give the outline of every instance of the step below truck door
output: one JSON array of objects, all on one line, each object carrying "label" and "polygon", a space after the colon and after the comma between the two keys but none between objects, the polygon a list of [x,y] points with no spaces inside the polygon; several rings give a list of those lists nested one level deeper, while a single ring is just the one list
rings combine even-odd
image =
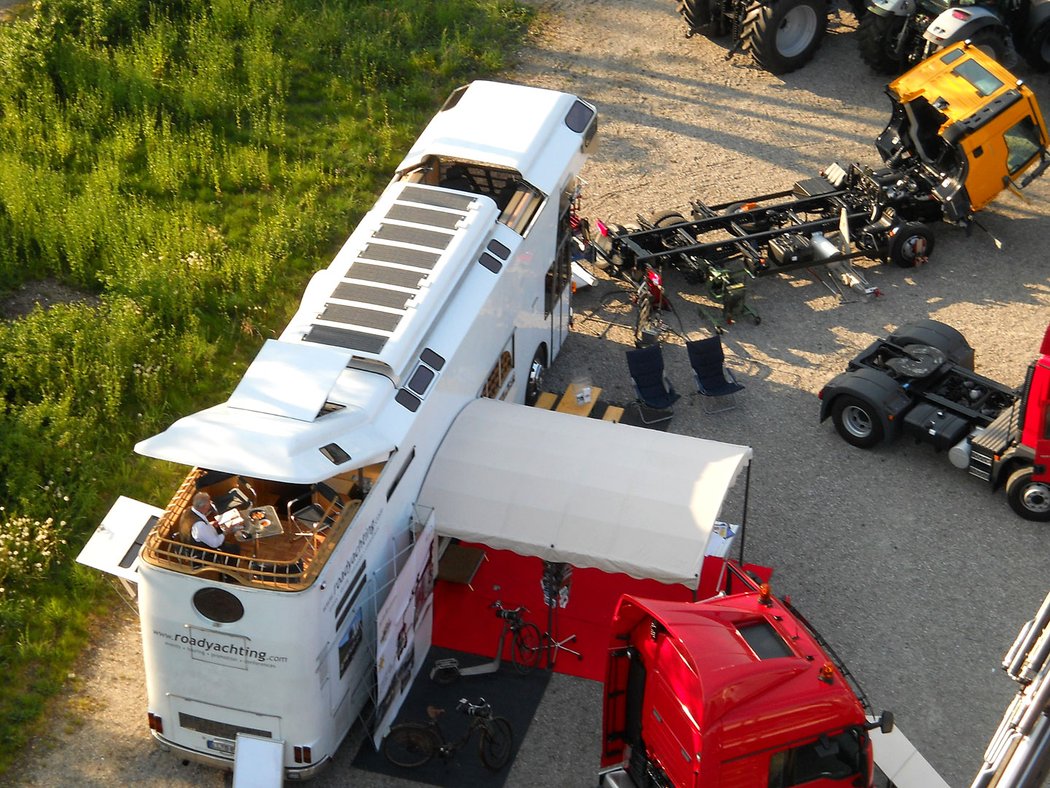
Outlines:
[{"label": "step below truck door", "polygon": [[163,509],[122,496],[115,503],[77,557],[77,562],[113,575],[128,584],[137,585],[139,556],[141,548],[148,534],[163,513]]}]

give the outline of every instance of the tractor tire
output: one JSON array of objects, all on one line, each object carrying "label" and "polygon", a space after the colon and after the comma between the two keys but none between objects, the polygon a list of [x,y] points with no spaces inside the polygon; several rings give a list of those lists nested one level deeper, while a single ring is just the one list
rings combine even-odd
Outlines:
[{"label": "tractor tire", "polygon": [[745,18],[742,33],[743,45],[759,66],[773,74],[789,73],[801,67],[812,59],[827,29],[828,17],[827,4],[822,0],[772,0],[768,4],[756,2],[752,4]]},{"label": "tractor tire", "polygon": [[687,38],[697,33],[707,36],[719,35],[721,31],[718,28],[718,12],[713,9],[711,0],[679,0],[678,9],[688,27]]},{"label": "tractor tire", "polygon": [[916,222],[906,222],[897,229],[890,239],[889,252],[889,260],[899,267],[910,268],[924,264],[932,253],[935,241],[932,231],[926,225]]},{"label": "tractor tire", "polygon": [[1050,20],[1042,23],[1028,38],[1025,43],[1025,59],[1034,70],[1043,71],[1050,69]]},{"label": "tractor tire", "polygon": [[897,38],[905,22],[904,18],[896,16],[885,16],[868,12],[859,19],[857,30],[858,44],[861,59],[875,73],[896,75],[903,72],[907,64],[904,57],[894,54],[893,50]]},{"label": "tractor tire", "polygon": [[1005,490],[1007,499],[1014,512],[1024,519],[1036,522],[1050,522],[1050,483],[1033,481],[1034,470],[1032,466],[1027,466],[1014,471],[1007,481]]},{"label": "tractor tire", "polygon": [[1015,54],[1007,42],[1005,31],[993,26],[978,29],[969,39],[972,45],[1008,69],[1016,64],[1010,61],[1015,60]]}]

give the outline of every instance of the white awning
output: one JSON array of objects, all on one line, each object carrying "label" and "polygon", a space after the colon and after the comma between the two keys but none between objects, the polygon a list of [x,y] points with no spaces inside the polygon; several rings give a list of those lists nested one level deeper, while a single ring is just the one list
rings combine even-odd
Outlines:
[{"label": "white awning", "polygon": [[437,453],[423,485],[418,502],[434,509],[438,533],[526,555],[697,588],[700,569],[725,497],[753,453],[749,448],[478,398],[467,405],[454,422]]}]

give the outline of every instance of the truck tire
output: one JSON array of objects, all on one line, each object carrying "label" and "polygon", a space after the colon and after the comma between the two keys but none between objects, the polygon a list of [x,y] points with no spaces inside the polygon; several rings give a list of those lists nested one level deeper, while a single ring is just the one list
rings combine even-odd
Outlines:
[{"label": "truck tire", "polygon": [[883,425],[874,408],[862,400],[853,396],[842,394],[837,397],[832,407],[832,419],[838,433],[847,443],[858,448],[869,449],[882,442],[884,434]]},{"label": "truck tire", "polygon": [[1011,474],[1006,484],[1006,495],[1010,506],[1018,515],[1027,520],[1038,522],[1050,522],[1050,483],[1031,480],[1035,470],[1030,466],[1026,466],[1015,471]]},{"label": "truck tire", "polygon": [[907,222],[898,228],[891,238],[889,249],[889,260],[899,267],[909,268],[924,264],[932,253],[935,241],[932,231],[926,225],[916,222]]},{"label": "truck tire", "polygon": [[1039,25],[1035,31],[1029,36],[1025,43],[1025,57],[1030,66],[1036,71],[1045,71],[1050,69],[1050,19]]},{"label": "truck tire", "polygon": [[861,58],[875,73],[899,75],[906,67],[906,58],[894,53],[895,44],[905,22],[904,17],[894,16],[885,16],[868,12],[859,19],[857,30],[858,45]]},{"label": "truck tire", "polygon": [[669,211],[655,214],[652,220],[653,227],[658,228],[664,228],[687,222],[686,218],[679,212],[674,211]]},{"label": "truck tire", "polygon": [[788,73],[799,68],[811,60],[827,28],[827,4],[822,0],[771,0],[768,4],[756,2],[750,7],[744,22],[742,37],[744,47],[762,68],[774,74]]},{"label": "truck tire", "polygon": [[543,379],[547,366],[547,354],[545,345],[540,345],[535,352],[534,357],[530,365],[526,386],[525,399],[525,405],[531,406],[535,404],[541,392]]},{"label": "truck tire", "polygon": [[965,338],[957,329],[939,321],[925,320],[902,325],[890,334],[889,340],[898,346],[921,345],[935,348],[943,353],[951,362],[972,370],[974,363],[974,351]]}]

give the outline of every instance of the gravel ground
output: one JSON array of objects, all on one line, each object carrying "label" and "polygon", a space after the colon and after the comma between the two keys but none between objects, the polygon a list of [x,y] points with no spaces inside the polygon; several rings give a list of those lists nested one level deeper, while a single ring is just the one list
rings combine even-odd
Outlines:
[{"label": "gravel ground", "polygon": [[[998,666],[1022,622],[1034,614],[1047,589],[1049,530],[1013,516],[1004,500],[924,446],[903,442],[866,453],[849,447],[819,420],[816,393],[861,347],[903,322],[928,316],[958,327],[976,349],[979,372],[1019,386],[1050,318],[1050,284],[1046,266],[1048,178],[1028,189],[1030,203],[1006,195],[981,217],[989,233],[938,227],[935,257],[924,268],[907,270],[862,262],[866,277],[885,294],[872,302],[842,303],[810,275],[761,280],[749,290],[763,324],[739,323],[723,337],[732,364],[747,386],[737,410],[709,417],[686,398],[676,409],[674,432],[754,446],[747,547],[749,560],[775,566],[774,589],[790,596],[830,641],[865,687],[875,707],[893,709],[900,727],[951,786],[968,785],[1014,688]],[[586,169],[585,215],[629,223],[636,215],[687,207],[691,197],[713,203],[783,189],[832,161],[878,163],[872,142],[889,117],[882,79],[870,74],[857,56],[853,16],[839,12],[815,60],[801,71],[778,78],[753,67],[744,55],[725,62],[726,42],[686,37],[672,0],[554,0],[541,32],[505,79],[578,93],[596,104],[601,115],[599,150]],[[54,734],[34,743],[16,777],[26,785],[223,785],[229,776],[181,763],[152,745],[145,729],[141,651],[132,613],[109,623],[52,718]],[[507,781],[508,786],[583,786],[593,784],[598,755],[600,695],[595,683],[555,676]],[[623,358],[629,332],[594,316],[601,297],[616,285],[606,280],[578,296],[576,327],[548,380],[552,389],[586,376],[613,401],[633,398]],[[351,753],[343,752],[315,785],[411,785],[352,770]],[[694,308],[700,297],[672,273],[667,279],[687,337],[709,334]],[[672,337],[664,347],[670,376],[684,392],[691,380],[681,340]],[[1046,80],[1017,68],[1049,106]]]}]

